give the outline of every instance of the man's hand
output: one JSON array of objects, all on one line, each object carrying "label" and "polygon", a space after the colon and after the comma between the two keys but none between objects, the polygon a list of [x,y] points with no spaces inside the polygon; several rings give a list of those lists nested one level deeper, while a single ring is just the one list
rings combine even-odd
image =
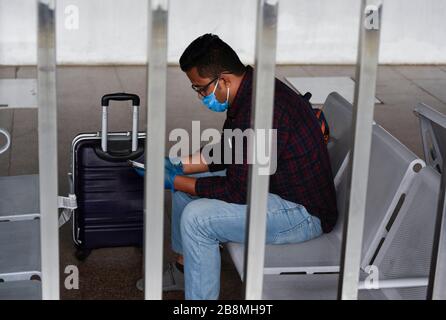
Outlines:
[{"label": "man's hand", "polygon": [[145,173],[145,169],[144,169],[133,167],[133,168],[137,174],[141,177],[144,177]]},{"label": "man's hand", "polygon": [[173,192],[175,190],[174,183],[175,177],[178,175],[184,175],[183,166],[181,160],[178,158],[170,159],[169,157],[165,157],[165,189],[169,189]]},{"label": "man's hand", "polygon": [[[167,156],[165,159],[165,170],[164,187],[165,189],[174,190],[174,181],[176,176],[184,174],[181,163],[180,161],[178,164],[173,164]],[[145,176],[145,170],[143,169],[134,167],[135,172],[140,176],[143,177]]]},{"label": "man's hand", "polygon": [[176,172],[172,169],[165,169],[164,188],[166,189],[170,189],[173,193],[174,189],[174,183],[175,177],[179,174]]},{"label": "man's hand", "polygon": [[172,161],[169,157],[165,157],[165,172],[170,171],[174,172],[178,175],[184,175],[183,165],[180,159],[178,158],[172,159]]},{"label": "man's hand", "polygon": [[[182,161],[176,164],[171,161],[167,156],[165,159],[165,173],[164,188],[172,191],[177,190],[182,191],[188,193],[192,195],[196,195],[195,188],[196,178],[184,176],[186,174],[183,169]],[[139,176],[144,177],[145,173],[145,169],[135,168],[134,169]]]}]

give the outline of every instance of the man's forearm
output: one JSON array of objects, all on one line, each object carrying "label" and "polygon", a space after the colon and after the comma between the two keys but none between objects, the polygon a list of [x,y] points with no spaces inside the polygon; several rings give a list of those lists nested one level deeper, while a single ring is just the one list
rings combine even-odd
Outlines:
[{"label": "man's forearm", "polygon": [[195,186],[196,182],[197,179],[192,177],[182,176],[176,176],[174,180],[174,189],[180,191],[196,196]]},{"label": "man's forearm", "polygon": [[185,174],[190,174],[204,172],[210,171],[209,170],[208,166],[201,155],[200,151],[197,152],[189,156],[181,158],[181,161],[183,166],[183,170]]}]

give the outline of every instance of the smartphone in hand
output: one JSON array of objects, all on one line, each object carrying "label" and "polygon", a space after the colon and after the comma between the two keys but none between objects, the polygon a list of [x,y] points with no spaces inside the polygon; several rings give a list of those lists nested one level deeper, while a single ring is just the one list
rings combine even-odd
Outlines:
[{"label": "smartphone in hand", "polygon": [[135,162],[137,161],[128,160],[128,164],[135,168],[136,168],[140,169],[145,170],[145,165],[143,163]]}]

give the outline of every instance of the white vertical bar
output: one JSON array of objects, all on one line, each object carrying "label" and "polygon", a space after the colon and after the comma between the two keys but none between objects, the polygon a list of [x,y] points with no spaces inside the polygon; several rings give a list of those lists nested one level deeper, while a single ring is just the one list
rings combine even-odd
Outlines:
[{"label": "white vertical bar", "polygon": [[375,98],[376,80],[379,52],[382,0],[362,0],[361,7],[360,29],[354,105],[353,126],[354,130],[351,162],[349,167],[350,181],[350,189],[349,208],[345,223],[341,261],[341,272],[339,282],[339,298],[347,300],[357,300],[364,223],[371,147],[373,117]]},{"label": "white vertical bar", "polygon": [[42,298],[46,300],[58,300],[60,295],[59,282],[59,244],[58,211],[58,179],[57,146],[57,112],[56,89],[56,46],[55,23],[55,0],[38,0],[38,42],[37,59],[38,73],[37,77],[38,113],[39,163],[40,191],[40,215],[42,286]]},{"label": "white vertical bar", "polygon": [[[275,73],[276,45],[277,35],[278,0],[259,0],[258,5],[255,72],[254,79],[254,88],[252,118],[254,125],[254,130],[263,129],[267,132],[272,128]],[[245,298],[249,300],[261,299],[263,286],[264,253],[265,249],[267,203],[269,184],[269,175],[259,175],[260,165],[255,160],[250,170],[250,179],[248,199],[248,213],[247,217],[248,225],[245,248],[245,264],[244,268],[245,282]]]},{"label": "white vertical bar", "polygon": [[147,106],[147,129],[145,165],[146,169],[145,184],[145,201],[144,208],[145,216],[144,243],[145,299],[158,300],[162,299],[162,274],[163,252],[163,233],[164,183],[164,166],[166,115],[166,86],[167,64],[167,54],[168,0],[149,0],[148,13],[149,24],[148,39]]},{"label": "white vertical bar", "polygon": [[108,106],[102,106],[102,119],[101,146],[103,151],[106,152],[108,151],[108,136],[107,138],[108,132]]},{"label": "white vertical bar", "polygon": [[429,279],[427,299],[431,300],[446,300],[446,200],[446,161],[443,161],[442,176],[437,211],[436,228],[434,236],[433,249]]},{"label": "white vertical bar", "polygon": [[132,152],[136,151],[138,146],[138,126],[139,110],[139,106],[133,106],[132,119],[132,124],[133,122],[132,129]]}]

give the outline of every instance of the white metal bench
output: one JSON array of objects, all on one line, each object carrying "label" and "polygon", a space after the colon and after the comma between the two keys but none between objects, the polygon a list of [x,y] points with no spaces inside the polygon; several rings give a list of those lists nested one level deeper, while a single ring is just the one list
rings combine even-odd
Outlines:
[{"label": "white metal bench", "polygon": [[[380,244],[385,237],[395,217],[413,178],[425,163],[380,126],[375,124],[373,130],[371,157],[368,192],[363,246],[364,256],[361,263],[362,268],[367,266],[379,248]],[[267,245],[265,251],[265,257],[264,274],[275,274],[295,272],[310,274],[316,273],[339,272],[340,258],[345,208],[347,196],[347,175],[345,170],[338,178],[337,198],[339,215],[338,221],[333,231],[318,238],[304,243],[284,245]],[[244,258],[244,244],[238,243],[228,243],[227,247],[236,268],[241,276],[243,272]],[[332,93],[328,99],[338,102],[330,109],[336,114],[335,108],[348,109],[349,102],[343,102],[341,97]],[[337,122],[342,122],[343,118],[339,117],[339,121],[333,121],[330,129],[339,137],[346,134],[346,130],[336,132]],[[326,119],[335,119],[329,112]],[[343,147],[344,152],[348,152],[348,148]],[[348,141],[347,135],[342,141]],[[346,113],[343,110],[340,114]],[[328,108],[324,112],[328,112]]]},{"label": "white metal bench", "polygon": [[31,280],[27,280],[25,281],[15,281],[0,283],[0,300],[41,300],[42,298],[41,285],[41,281]]},{"label": "white metal bench", "polygon": [[329,153],[331,166],[333,175],[335,177],[335,181],[339,179],[345,171],[346,167],[346,158],[348,153],[351,148],[351,139],[352,131],[351,133],[352,113],[352,106],[349,102],[336,92],[332,92],[327,98],[323,108],[323,112],[328,123],[330,134],[330,138],[327,147]]},{"label": "white metal bench", "polygon": [[25,220],[23,221],[18,221],[0,222],[0,280],[5,281],[29,280],[34,276],[40,276],[41,269],[40,252],[40,220]]},{"label": "white metal bench", "polygon": [[414,113],[419,117],[421,134],[423,145],[425,159],[427,164],[433,167],[440,172],[445,158],[446,158],[446,134],[444,128],[446,128],[446,115],[442,114],[431,107],[423,103],[419,103],[414,110]]},{"label": "white metal bench", "polygon": [[0,177],[0,221],[13,221],[34,219],[40,217],[39,198],[39,175],[20,175],[18,176],[6,176]]},{"label": "white metal bench", "polygon": [[[362,270],[359,295],[359,299],[405,299],[409,300],[418,299],[426,299],[427,280],[430,269],[430,260],[432,251],[433,235],[435,225],[436,207],[439,193],[440,175],[430,167],[424,167],[415,177],[398,214],[376,257],[372,262],[379,272],[379,289],[372,289],[367,286],[367,273]],[[338,274],[325,274],[323,275],[265,275],[263,297],[265,299],[337,299]]]}]

